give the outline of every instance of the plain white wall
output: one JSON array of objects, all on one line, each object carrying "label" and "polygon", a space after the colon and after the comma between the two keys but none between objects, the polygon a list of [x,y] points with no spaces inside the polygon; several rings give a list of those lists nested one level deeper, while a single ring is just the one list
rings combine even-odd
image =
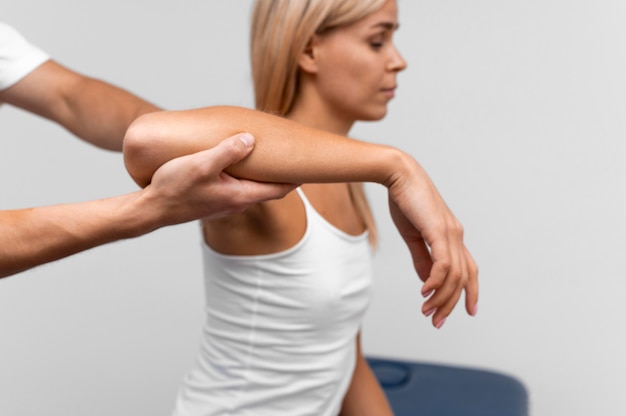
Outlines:
[{"label": "plain white wall", "polygon": [[[492,369],[516,376],[528,386],[533,415],[624,415],[626,406],[621,396],[626,382],[622,316],[626,316],[624,251],[626,247],[625,198],[626,30],[626,4],[620,0],[530,0],[516,3],[493,0],[401,0],[398,45],[410,67],[399,79],[399,91],[384,122],[357,125],[352,134],[361,139],[392,144],[411,153],[426,167],[446,200],[466,227],[467,243],[480,265],[481,298],[478,318],[466,317],[461,304],[439,332],[420,313],[419,282],[412,270],[407,251],[388,218],[384,188],[368,186],[383,238],[376,260],[377,275],[375,299],[364,324],[364,346],[369,354]],[[196,223],[164,229],[135,240],[115,243],[0,281],[0,415],[168,415],[180,380],[193,361],[203,317],[200,241]],[[124,87],[166,108],[179,109],[218,104],[251,105],[247,47],[250,0],[163,2],[133,1],[86,2],[27,0],[0,0],[1,17],[65,65]],[[136,190],[124,170],[120,155],[93,149],[52,123],[4,105],[0,109],[0,209],[93,199]]]}]

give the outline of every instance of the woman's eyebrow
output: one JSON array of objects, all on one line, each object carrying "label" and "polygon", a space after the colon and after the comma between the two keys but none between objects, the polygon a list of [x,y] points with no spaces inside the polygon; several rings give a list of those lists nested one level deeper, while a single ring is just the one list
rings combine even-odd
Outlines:
[{"label": "woman's eyebrow", "polygon": [[396,22],[387,21],[383,21],[375,24],[371,27],[376,28],[381,27],[387,30],[394,31],[392,30],[396,30],[399,28],[400,24]]}]

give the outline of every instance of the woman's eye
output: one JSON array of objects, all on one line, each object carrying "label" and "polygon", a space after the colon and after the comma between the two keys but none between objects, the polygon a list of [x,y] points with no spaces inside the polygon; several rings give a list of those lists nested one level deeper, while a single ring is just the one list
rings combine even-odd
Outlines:
[{"label": "woman's eye", "polygon": [[384,45],[386,40],[388,40],[386,35],[383,33],[381,34],[378,34],[370,38],[369,41],[370,46],[375,50],[381,49]]},{"label": "woman's eye", "polygon": [[371,41],[370,44],[371,47],[376,50],[382,48],[383,44],[383,41]]}]

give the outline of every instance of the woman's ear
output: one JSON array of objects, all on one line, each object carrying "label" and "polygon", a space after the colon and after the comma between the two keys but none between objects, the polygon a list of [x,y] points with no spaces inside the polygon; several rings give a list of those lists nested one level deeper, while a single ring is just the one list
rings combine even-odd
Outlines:
[{"label": "woman's ear", "polygon": [[313,74],[317,72],[318,68],[317,63],[317,47],[320,40],[318,36],[314,34],[310,40],[307,43],[304,49],[300,55],[298,61],[298,65],[301,70],[307,73]]}]

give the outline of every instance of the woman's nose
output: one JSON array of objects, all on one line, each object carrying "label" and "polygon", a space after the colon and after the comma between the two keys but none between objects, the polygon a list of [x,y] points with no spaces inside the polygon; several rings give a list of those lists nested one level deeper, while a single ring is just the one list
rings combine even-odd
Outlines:
[{"label": "woman's nose", "polygon": [[407,65],[406,61],[404,59],[398,50],[394,46],[392,53],[391,60],[390,58],[388,68],[390,71],[399,72],[403,70],[406,69]]}]

